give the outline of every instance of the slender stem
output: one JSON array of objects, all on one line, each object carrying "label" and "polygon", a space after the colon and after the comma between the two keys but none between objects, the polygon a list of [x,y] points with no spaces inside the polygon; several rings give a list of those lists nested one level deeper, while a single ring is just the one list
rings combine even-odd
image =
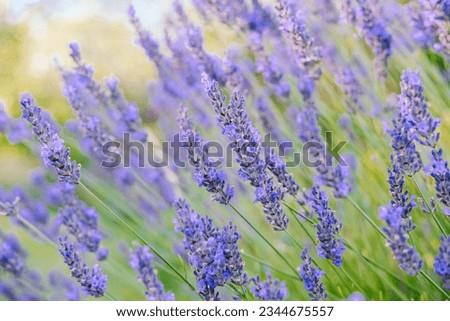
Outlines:
[{"label": "slender stem", "polygon": [[51,245],[57,249],[58,249],[58,246],[47,236],[41,231],[32,224],[29,222],[24,218],[20,215],[18,213],[15,217],[28,228],[38,235],[44,240],[51,244]]},{"label": "slender stem", "polygon": [[354,200],[349,196],[347,198],[356,210],[372,225],[383,238],[387,238],[385,234],[376,223],[372,220],[368,214],[364,212]]},{"label": "slender stem", "polygon": [[439,229],[444,236],[447,236],[447,234],[445,230],[436,216],[434,212],[435,211],[432,211],[431,207],[428,203],[428,202],[420,188],[416,180],[412,175],[411,178],[422,199],[424,201],[425,205],[432,216]]},{"label": "slender stem", "polygon": [[230,203],[230,207],[250,226],[275,252],[288,266],[294,273],[295,274],[297,273],[296,269],[292,266],[286,258],[273,246],[271,242],[269,242],[265,236],[257,229],[253,226],[251,222],[242,214]]},{"label": "slender stem", "polygon": [[292,275],[288,273],[287,273],[280,268],[278,268],[262,260],[244,252],[241,255],[247,258],[270,268],[270,269],[286,276],[294,279],[300,282],[302,282],[301,281],[298,276],[299,275]]},{"label": "slender stem", "polygon": [[438,290],[445,296],[447,300],[450,300],[450,295],[446,293],[446,291],[441,288],[435,281],[422,270],[421,269],[420,274],[423,276]]},{"label": "slender stem", "polygon": [[167,260],[148,242],[138,233],[121,217],[117,214],[107,205],[101,200],[87,187],[80,181],[80,186],[91,196],[98,202],[119,221],[143,243],[149,247],[152,251],[157,256],[172,270],[195,292],[195,287]]}]

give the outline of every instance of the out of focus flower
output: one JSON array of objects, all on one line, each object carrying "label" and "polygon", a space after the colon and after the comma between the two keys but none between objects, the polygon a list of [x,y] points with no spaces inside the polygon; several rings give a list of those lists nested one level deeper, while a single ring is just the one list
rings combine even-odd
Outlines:
[{"label": "out of focus flower", "polygon": [[144,285],[146,289],[146,294],[147,300],[152,301],[173,301],[174,297],[173,293],[169,292],[165,293],[163,285],[159,280],[157,276],[157,272],[153,265],[154,256],[150,252],[149,248],[144,246],[138,246],[131,255],[130,264],[133,269],[138,273],[138,278]]},{"label": "out of focus flower", "polygon": [[447,207],[450,207],[450,171],[448,167],[448,162],[444,160],[443,155],[442,149],[437,150],[433,149],[432,152],[432,157],[431,170],[430,175],[434,178],[435,182],[435,187],[437,199]]},{"label": "out of focus flower", "polygon": [[387,236],[387,245],[392,249],[394,257],[399,261],[401,269],[410,275],[417,275],[423,266],[423,261],[419,256],[415,248],[409,245],[407,241],[408,237],[407,233],[404,228],[402,222],[402,215],[404,211],[401,207],[394,207],[390,205],[389,206],[381,207],[379,213],[379,217],[387,223],[387,227],[382,227]]},{"label": "out of focus flower", "polygon": [[330,207],[328,203],[328,198],[325,192],[317,187],[313,187],[310,192],[307,199],[310,206],[318,216],[319,224],[316,224],[317,231],[317,235],[319,242],[317,249],[318,256],[329,259],[338,267],[342,266],[342,256],[345,249],[342,237],[337,237],[343,225],[336,219],[334,211]]},{"label": "out of focus flower", "polygon": [[217,170],[215,166],[208,160],[209,155],[204,155],[203,147],[204,148],[203,140],[193,127],[192,123],[187,114],[187,108],[181,104],[178,118],[180,133],[187,150],[190,165],[194,167],[194,177],[198,185],[203,187],[212,194],[212,199],[222,204],[228,204],[234,193],[233,188],[226,183],[226,177],[224,172]]},{"label": "out of focus flower", "polygon": [[444,290],[450,290],[450,236],[447,237],[441,236],[441,244],[439,248],[439,252],[435,258],[434,267],[436,274],[440,275],[442,280]]},{"label": "out of focus flower", "polygon": [[266,276],[266,280],[262,281],[259,275],[254,278],[251,278],[250,281],[254,284],[251,288],[252,294],[253,292],[254,297],[260,299],[264,301],[281,301],[285,299],[288,295],[288,293],[285,282],[277,279],[273,279],[272,275],[269,272]]},{"label": "out of focus flower", "polygon": [[23,250],[20,246],[16,238],[11,236],[0,238],[0,269],[10,273],[16,277],[20,277],[25,268],[24,255],[25,255]]}]

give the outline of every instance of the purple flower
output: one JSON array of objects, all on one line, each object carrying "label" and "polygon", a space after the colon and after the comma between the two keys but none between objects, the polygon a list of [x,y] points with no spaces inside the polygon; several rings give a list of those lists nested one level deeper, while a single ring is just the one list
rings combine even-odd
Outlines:
[{"label": "purple flower", "polygon": [[151,253],[148,247],[142,246],[138,246],[131,255],[130,264],[133,269],[138,273],[138,278],[144,285],[146,289],[146,294],[147,300],[152,301],[172,301],[175,299],[173,293],[169,292],[165,293],[163,285],[159,280],[157,276],[157,272],[153,265],[154,256]]},{"label": "purple flower", "polygon": [[227,184],[225,174],[223,171],[219,171],[208,161],[205,162],[205,157],[207,161],[208,156],[203,154],[203,140],[193,127],[192,123],[187,114],[187,108],[181,104],[178,117],[178,121],[180,130],[181,137],[184,141],[188,154],[189,162],[194,168],[194,177],[199,186],[203,186],[206,190],[212,194],[212,199],[222,204],[228,204],[233,195],[233,188]]},{"label": "purple flower", "polygon": [[311,256],[308,253],[306,248],[302,251],[301,258],[303,262],[299,269],[299,275],[301,279],[308,294],[313,301],[318,301],[325,300],[328,295],[325,290],[325,285],[320,281],[324,273],[323,271],[313,265]]},{"label": "purple flower", "polygon": [[10,273],[17,277],[21,276],[25,269],[25,260],[24,262],[25,253],[18,242],[16,238],[12,236],[8,236],[6,237],[0,237],[0,269]]},{"label": "purple flower", "polygon": [[384,79],[387,77],[387,72],[388,60],[392,53],[391,48],[392,37],[389,32],[388,32],[384,23],[379,17],[376,17],[374,11],[371,7],[371,3],[366,0],[357,0],[358,4],[357,13],[358,24],[364,35],[367,42],[373,49],[375,56],[375,68],[379,78]]},{"label": "purple flower", "polygon": [[408,240],[408,236],[402,221],[402,216],[404,212],[403,208],[390,206],[381,207],[379,213],[379,217],[386,222],[387,226],[382,228],[387,236],[387,245],[392,249],[394,257],[400,262],[400,268],[404,270],[408,274],[413,276],[418,274],[423,265],[423,261],[419,256],[415,248],[409,245],[407,241]]},{"label": "purple flower", "polygon": [[317,112],[315,108],[309,106],[302,110],[298,115],[297,122],[300,127],[298,134],[300,139],[305,145],[308,144],[308,159],[312,160],[311,166],[314,166],[317,173],[314,177],[316,185],[332,187],[333,191],[333,195],[337,198],[345,198],[351,193],[351,185],[346,181],[348,174],[340,164],[333,165],[331,156],[325,152],[325,144],[320,134],[320,130],[317,119]]},{"label": "purple flower", "polygon": [[450,290],[450,236],[447,237],[441,236],[441,246],[439,247],[439,251],[435,258],[434,267],[435,273],[441,276],[444,290]]},{"label": "purple flower", "polygon": [[432,153],[432,157],[431,170],[430,175],[434,178],[435,182],[435,187],[437,199],[446,206],[450,208],[450,172],[448,168],[448,162],[443,159],[443,153],[442,149],[437,150],[433,148]]},{"label": "purple flower", "polygon": [[437,127],[440,123],[440,119],[433,119],[428,109],[428,105],[424,98],[423,89],[419,75],[419,72],[414,72],[410,69],[406,69],[402,72],[400,87],[401,85],[401,93],[399,96],[398,106],[407,119],[411,122],[411,137],[424,146],[429,146],[434,148],[441,134],[435,132]]},{"label": "purple flower", "polygon": [[240,167],[238,174],[244,180],[248,180],[251,185],[255,188],[256,201],[263,205],[266,218],[273,227],[273,229],[278,231],[286,229],[289,220],[283,211],[280,202],[283,199],[284,193],[281,189],[274,185],[273,179],[271,179],[265,169],[266,165],[261,156],[261,137],[258,131],[251,121],[245,109],[243,97],[235,92],[232,96],[228,105],[225,105],[225,97],[222,92],[218,89],[218,84],[215,80],[210,81],[206,75],[202,79],[216,115],[217,123],[231,142],[231,146],[236,154],[236,159]]},{"label": "purple flower", "polygon": [[98,214],[95,208],[89,207],[76,196],[73,186],[66,184],[68,185],[62,186],[63,205],[58,212],[58,216],[62,223],[62,224],[66,226],[69,233],[75,237],[80,244],[90,252],[97,252],[102,238],[102,236],[98,229]]},{"label": "purple flower", "polygon": [[412,231],[416,226],[412,223],[412,219],[410,214],[413,208],[417,206],[414,200],[414,196],[410,198],[408,190],[404,190],[405,181],[399,166],[394,164],[392,169],[388,169],[388,175],[389,173],[388,181],[390,188],[390,193],[392,198],[391,203],[393,207],[402,209],[403,226],[407,232]]},{"label": "purple flower", "polygon": [[180,199],[175,204],[175,208],[177,212],[178,216],[176,223],[176,229],[184,234],[184,247],[188,255],[188,261],[194,269],[194,274],[197,280],[197,288],[200,295],[206,300],[219,300],[220,298],[216,288],[220,286],[224,286],[228,281],[238,285],[244,285],[247,281],[247,277],[243,270],[244,263],[241,257],[237,242],[240,236],[235,227],[231,222],[221,230],[213,225],[212,220],[208,217],[201,217],[187,204],[185,200]]},{"label": "purple flower", "polygon": [[360,103],[360,99],[363,93],[361,85],[349,65],[344,68],[340,69],[338,74],[337,79],[347,97],[346,102],[347,107],[352,114],[356,111],[355,106],[359,111],[363,110],[362,104]]},{"label": "purple flower", "polygon": [[259,275],[254,278],[251,278],[250,281],[254,284],[251,289],[252,294],[253,293],[254,297],[266,301],[281,301],[285,299],[288,295],[288,293],[285,282],[281,282],[281,281],[277,279],[273,279],[272,275],[268,272],[265,282],[261,280]]},{"label": "purple flower", "polygon": [[316,224],[317,232],[319,243],[317,247],[317,252],[319,257],[326,258],[330,260],[338,267],[342,266],[342,256],[345,249],[343,238],[337,236],[342,228],[342,224],[337,219],[333,210],[329,207],[328,198],[325,192],[317,187],[313,187],[310,192],[307,199],[310,206],[318,216],[319,224]]},{"label": "purple flower", "polygon": [[11,122],[10,118],[6,112],[5,110],[5,106],[0,101],[0,133],[7,133]]},{"label": "purple flower", "polygon": [[71,243],[67,243],[67,238],[65,237],[60,239],[60,246],[59,253],[63,256],[65,264],[69,267],[72,277],[74,277],[80,285],[84,293],[84,294],[96,297],[100,297],[104,295],[106,291],[107,276],[103,273],[98,265],[94,265],[92,269],[88,268],[86,264],[81,259],[78,252]]},{"label": "purple flower", "polygon": [[49,282],[51,287],[53,291],[52,300],[61,300],[61,293],[65,299],[69,301],[80,301],[80,294],[79,287],[75,284],[68,278],[59,272],[55,271],[51,271],[49,274]]},{"label": "purple flower", "polygon": [[403,175],[411,176],[418,172],[423,166],[420,156],[416,149],[415,145],[410,133],[412,126],[411,122],[408,121],[403,113],[399,111],[396,119],[393,119],[393,128],[387,130],[392,139],[391,146],[394,152],[391,156],[391,162],[393,166],[398,166]]},{"label": "purple flower", "polygon": [[299,189],[299,185],[295,181],[292,175],[287,170],[285,161],[280,157],[276,155],[272,151],[266,158],[266,165],[267,167],[277,179],[278,181],[290,195],[295,196],[297,195]]},{"label": "purple flower", "polygon": [[80,179],[80,165],[70,159],[70,149],[65,146],[63,140],[59,138],[58,134],[51,129],[49,122],[43,120],[41,116],[41,108],[35,104],[32,97],[28,94],[24,94],[21,99],[22,117],[31,123],[33,127],[33,132],[40,143],[42,150],[41,155],[46,166],[50,166],[54,167],[61,182],[66,182],[72,184],[78,184]]},{"label": "purple flower", "polygon": [[303,72],[298,86],[304,100],[310,100],[315,87],[315,81],[321,76],[321,71],[318,66],[322,58],[320,47],[316,46],[314,38],[309,35],[304,22],[300,17],[299,13],[293,12],[294,8],[284,0],[277,0],[276,9],[278,12],[280,29],[283,36],[290,46],[290,49],[294,52],[294,57],[298,66]]},{"label": "purple flower", "polygon": [[17,213],[18,207],[17,207],[20,201],[20,199],[21,198],[17,197],[12,201],[0,201],[0,215],[13,216],[15,216]]}]

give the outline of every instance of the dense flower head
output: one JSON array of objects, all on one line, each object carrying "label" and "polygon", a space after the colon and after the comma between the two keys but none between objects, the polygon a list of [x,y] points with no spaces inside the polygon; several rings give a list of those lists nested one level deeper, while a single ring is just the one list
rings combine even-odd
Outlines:
[{"label": "dense flower head", "polygon": [[313,37],[311,37],[307,30],[304,22],[300,17],[299,13],[293,12],[294,8],[284,0],[277,0],[276,9],[278,13],[280,29],[284,37],[289,44],[299,67],[303,72],[298,86],[301,93],[305,100],[310,99],[315,87],[315,81],[321,76],[321,71],[318,65],[321,60],[321,49],[316,45]]},{"label": "dense flower head", "polygon": [[388,60],[392,53],[391,45],[392,41],[392,36],[387,30],[384,22],[380,18],[375,16],[374,10],[371,7],[370,1],[366,0],[357,0],[358,4],[357,13],[358,24],[362,31],[367,42],[373,49],[375,56],[375,68],[379,78],[384,79],[387,77],[387,70]]},{"label": "dense flower head", "polygon": [[348,172],[339,164],[333,165],[332,159],[329,158],[325,151],[325,143],[320,133],[320,129],[317,118],[317,112],[315,108],[311,106],[308,106],[301,111],[297,116],[297,122],[300,128],[299,129],[298,135],[300,139],[305,145],[308,144],[308,160],[312,160],[312,164],[318,174],[314,176],[316,186],[317,185],[326,186],[333,188],[333,195],[338,198],[345,198],[350,194],[352,187],[347,181]]},{"label": "dense flower head", "polygon": [[391,247],[394,256],[400,264],[400,268],[410,275],[417,275],[423,266],[423,260],[422,260],[414,247],[408,244],[408,239],[407,230],[406,232],[402,220],[402,216],[404,212],[403,208],[390,206],[381,207],[379,213],[379,217],[386,222],[387,226],[383,227],[383,231],[386,233],[387,239],[387,246]]},{"label": "dense flower head", "polygon": [[404,189],[405,181],[400,169],[398,165],[394,164],[392,169],[388,168],[388,181],[390,188],[389,190],[392,198],[391,201],[391,205],[396,208],[402,208],[402,215],[404,227],[408,232],[414,229],[415,225],[412,223],[412,219],[410,215],[411,211],[418,205],[416,205],[414,196],[410,197],[408,191]]},{"label": "dense flower head", "polygon": [[448,30],[450,23],[450,5],[448,0],[420,0],[412,4],[411,18],[414,29],[413,36],[422,46],[428,47],[436,52],[445,54],[448,60],[450,57],[450,41],[448,35]]},{"label": "dense flower head", "polygon": [[80,285],[85,294],[95,297],[100,297],[104,295],[106,291],[107,276],[103,273],[98,265],[94,265],[91,270],[81,259],[78,252],[72,243],[68,243],[66,237],[60,239],[60,246],[59,253],[63,256],[65,264],[69,267],[72,277],[74,277]]},{"label": "dense flower head", "polygon": [[346,102],[347,107],[349,111],[353,113],[357,110],[363,111],[363,107],[360,101],[363,91],[359,82],[355,74],[349,65],[344,68],[340,69],[337,75],[337,80],[347,97]]},{"label": "dense flower head", "polygon": [[25,252],[21,247],[17,239],[11,235],[3,237],[0,234],[0,271],[5,271],[17,277],[21,276],[25,268],[25,260],[24,262]]},{"label": "dense flower head", "polygon": [[432,118],[428,109],[428,105],[423,94],[423,87],[418,72],[415,72],[409,69],[403,71],[401,78],[401,93],[399,96],[398,106],[405,116],[411,123],[411,136],[422,145],[429,146],[434,148],[440,136],[439,132],[436,133],[436,129],[441,120]]},{"label": "dense flower head", "polygon": [[52,130],[49,123],[41,118],[41,108],[35,104],[32,97],[28,94],[24,94],[21,99],[22,117],[31,123],[33,127],[33,132],[40,143],[42,148],[41,155],[44,161],[45,165],[54,167],[60,181],[78,185],[80,178],[80,165],[70,159],[70,149],[65,146],[63,140],[59,137],[57,133]]},{"label": "dense flower head", "polygon": [[438,254],[436,255],[434,265],[435,273],[441,276],[442,283],[445,290],[450,290],[450,236],[446,237],[441,235],[441,243]]},{"label": "dense flower head", "polygon": [[274,154],[271,150],[266,157],[266,165],[267,167],[277,179],[279,183],[283,186],[287,193],[291,194],[293,196],[297,195],[299,188],[299,186],[294,179],[291,173],[288,172],[285,161],[281,157]]},{"label": "dense flower head", "polygon": [[448,162],[444,160],[443,155],[443,149],[434,150],[432,152],[432,159],[430,175],[434,178],[435,182],[435,187],[437,199],[443,204],[447,207],[450,207],[450,171],[448,167]]},{"label": "dense flower head", "polygon": [[411,176],[418,172],[422,168],[423,164],[412,137],[410,136],[412,125],[400,110],[397,115],[397,118],[392,120],[393,128],[387,130],[392,139],[391,146],[393,150],[393,154],[391,154],[391,163],[400,169],[403,175]]},{"label": "dense flower head", "polygon": [[313,187],[310,192],[307,199],[310,206],[318,216],[319,224],[316,224],[317,231],[317,235],[319,242],[317,249],[318,256],[329,259],[338,267],[342,266],[342,256],[345,249],[343,238],[337,236],[342,228],[342,224],[337,219],[334,212],[330,207],[328,203],[328,198],[325,191],[321,190],[317,187]]},{"label": "dense flower head", "polygon": [[258,33],[251,33],[249,36],[250,43],[250,47],[252,51],[255,55],[255,68],[258,73],[261,73],[267,85],[271,86],[276,95],[281,97],[288,98],[290,95],[291,90],[288,82],[284,78],[284,73],[280,66],[279,60],[277,62],[276,56],[270,55],[267,53],[265,49],[262,35]]},{"label": "dense flower head", "polygon": [[261,137],[258,130],[253,124],[245,109],[245,101],[243,96],[236,92],[232,96],[228,105],[225,105],[225,97],[218,87],[218,83],[204,75],[203,80],[204,85],[216,115],[217,122],[221,129],[223,134],[227,136],[231,142],[231,146],[236,154],[236,160],[240,167],[238,173],[241,179],[246,180],[255,188],[256,202],[260,202],[263,206],[267,221],[272,225],[274,230],[280,231],[286,229],[289,220],[283,211],[280,202],[284,196],[284,191],[276,185],[266,171],[266,164],[262,157]]},{"label": "dense flower head", "polygon": [[83,201],[79,200],[75,193],[74,187],[68,184],[64,186],[61,186],[62,191],[63,204],[58,211],[58,215],[63,225],[67,227],[68,232],[75,237],[81,246],[91,252],[95,252],[99,249],[100,243],[103,237],[98,229],[98,214],[95,208],[87,206]]},{"label": "dense flower head", "polygon": [[146,294],[147,300],[152,301],[173,301],[174,297],[173,293],[164,291],[164,286],[160,281],[157,276],[157,272],[153,265],[154,257],[151,253],[148,247],[144,246],[137,246],[131,255],[130,264],[133,269],[138,273],[138,277],[139,281],[143,283],[146,289]]},{"label": "dense flower head", "polygon": [[188,261],[194,269],[194,274],[197,280],[197,289],[200,295],[206,300],[220,300],[219,293],[215,291],[217,287],[223,286],[229,281],[235,284],[242,285],[247,282],[247,277],[243,270],[244,263],[240,256],[240,252],[237,243],[240,236],[237,232],[235,226],[231,223],[222,230],[214,226],[212,221],[208,216],[202,217],[192,210],[185,200],[180,199],[174,204],[179,218],[175,221],[177,230],[184,234],[184,247],[188,255]]},{"label": "dense flower head", "polygon": [[318,301],[325,300],[328,296],[328,295],[325,289],[325,285],[321,281],[322,276],[325,275],[323,271],[313,265],[311,256],[308,253],[308,251],[305,247],[301,254],[301,258],[303,262],[299,269],[299,274],[300,278],[303,282],[304,286],[310,297],[312,301]]},{"label": "dense flower head", "polygon": [[233,188],[226,183],[226,177],[224,172],[216,169],[216,168],[208,159],[208,155],[204,155],[203,144],[203,140],[193,127],[190,119],[187,114],[187,108],[181,104],[178,117],[178,121],[180,130],[180,135],[187,150],[189,162],[194,168],[194,178],[199,186],[203,186],[206,190],[212,194],[212,199],[222,204],[228,204],[233,196]]},{"label": "dense flower head", "polygon": [[253,293],[254,297],[266,301],[281,301],[285,299],[288,295],[288,293],[285,282],[277,279],[274,279],[270,273],[267,273],[265,281],[262,281],[259,275],[249,280],[254,284],[251,288],[251,292]]}]

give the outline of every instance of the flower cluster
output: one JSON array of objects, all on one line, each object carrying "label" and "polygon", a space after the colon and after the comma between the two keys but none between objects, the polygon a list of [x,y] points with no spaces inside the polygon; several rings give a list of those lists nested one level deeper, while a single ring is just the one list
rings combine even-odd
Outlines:
[{"label": "flower cluster", "polygon": [[24,94],[21,99],[22,117],[31,123],[33,127],[33,133],[40,142],[42,150],[41,155],[46,166],[51,166],[55,168],[60,181],[72,184],[78,184],[80,179],[80,165],[70,159],[70,149],[65,146],[63,140],[53,131],[48,122],[43,120],[41,116],[41,108],[34,103],[33,99],[29,94]]},{"label": "flower cluster", "polygon": [[231,222],[221,230],[213,225],[212,220],[208,217],[200,217],[185,201],[181,199],[176,202],[175,207],[178,217],[176,223],[177,230],[184,234],[184,247],[188,255],[188,260],[194,269],[194,274],[197,280],[197,288],[200,295],[206,300],[220,300],[219,293],[215,291],[217,287],[223,286],[229,281],[235,284],[242,285],[247,282],[247,277],[243,270],[244,263],[241,257],[237,242],[240,236],[235,227]]},{"label": "flower cluster", "polygon": [[424,97],[422,84],[418,72],[414,72],[409,69],[407,69],[402,72],[400,87],[401,85],[401,92],[398,105],[401,111],[411,123],[411,137],[422,145],[429,146],[434,148],[440,137],[440,133],[435,132],[437,127],[440,123],[440,119],[433,119],[428,109],[428,105]]},{"label": "flower cluster", "polygon": [[358,4],[358,7],[356,11],[357,15],[357,21],[359,26],[362,31],[367,42],[373,49],[375,56],[375,67],[378,77],[384,80],[387,76],[387,70],[388,60],[392,53],[392,36],[387,30],[384,22],[380,18],[376,17],[374,11],[371,7],[371,2],[367,0],[357,0]]},{"label": "flower cluster", "polygon": [[440,275],[442,280],[444,290],[450,290],[450,236],[447,237],[441,236],[441,245],[439,248],[439,252],[435,258],[434,266],[436,274]]},{"label": "flower cluster", "polygon": [[148,247],[142,246],[138,246],[131,255],[130,266],[138,273],[138,277],[139,281],[143,283],[146,289],[146,294],[147,300],[152,301],[173,301],[174,297],[173,293],[164,291],[164,287],[162,283],[158,279],[156,270],[153,265],[154,257],[151,253]]},{"label": "flower cluster", "polygon": [[387,226],[382,228],[387,236],[387,245],[391,248],[395,258],[399,261],[401,268],[410,275],[417,275],[423,266],[423,261],[419,256],[415,248],[408,244],[408,236],[402,222],[402,216],[404,212],[403,208],[390,206],[381,207],[379,213],[379,217],[386,222]]},{"label": "flower cluster", "polygon": [[78,252],[75,248],[73,244],[67,242],[67,238],[65,237],[60,239],[60,247],[59,251],[64,259],[64,263],[69,267],[71,276],[75,278],[80,285],[85,294],[95,297],[100,297],[104,295],[106,291],[107,276],[103,273],[98,265],[94,265],[92,269],[88,268],[86,264],[81,259]]},{"label": "flower cluster", "polygon": [[178,118],[180,133],[186,147],[188,154],[189,163],[194,167],[194,177],[198,185],[203,187],[212,194],[212,199],[222,204],[228,204],[233,196],[233,188],[226,183],[225,173],[222,171],[218,171],[209,161],[205,161],[203,150],[203,140],[193,127],[192,123],[187,114],[187,108],[181,104]]},{"label": "flower cluster", "polygon": [[318,256],[329,259],[338,267],[342,266],[342,256],[345,249],[342,237],[338,238],[337,236],[343,226],[337,219],[334,212],[330,207],[328,203],[328,198],[325,191],[321,190],[317,187],[313,187],[308,196],[308,202],[311,207],[318,216],[319,224],[316,224],[317,231],[317,235],[319,242],[317,249]]},{"label": "flower cluster", "polygon": [[308,294],[313,301],[318,301],[325,300],[328,295],[325,289],[325,285],[320,281],[324,273],[323,271],[313,265],[311,256],[308,253],[306,248],[302,251],[301,258],[303,262],[299,269],[299,275],[301,279]]},{"label": "flower cluster", "polygon": [[243,180],[248,180],[255,189],[256,201],[263,205],[267,220],[273,226],[274,230],[285,230],[289,220],[283,211],[280,202],[283,199],[284,193],[282,189],[276,186],[266,171],[266,164],[261,155],[261,137],[258,131],[253,125],[244,107],[244,98],[237,93],[233,94],[228,105],[224,105],[225,99],[222,93],[218,88],[218,83],[214,80],[209,80],[206,75],[202,79],[214,110],[216,114],[217,122],[221,128],[223,133],[228,137],[231,142],[231,146],[236,153],[236,159],[240,166],[239,175]]},{"label": "flower cluster", "polygon": [[268,273],[265,281],[262,281],[259,275],[254,278],[251,278],[250,281],[254,284],[251,289],[252,293],[253,293],[254,297],[260,299],[264,301],[282,301],[287,297],[288,293],[285,282],[283,282],[277,279],[273,279],[272,274]]}]

